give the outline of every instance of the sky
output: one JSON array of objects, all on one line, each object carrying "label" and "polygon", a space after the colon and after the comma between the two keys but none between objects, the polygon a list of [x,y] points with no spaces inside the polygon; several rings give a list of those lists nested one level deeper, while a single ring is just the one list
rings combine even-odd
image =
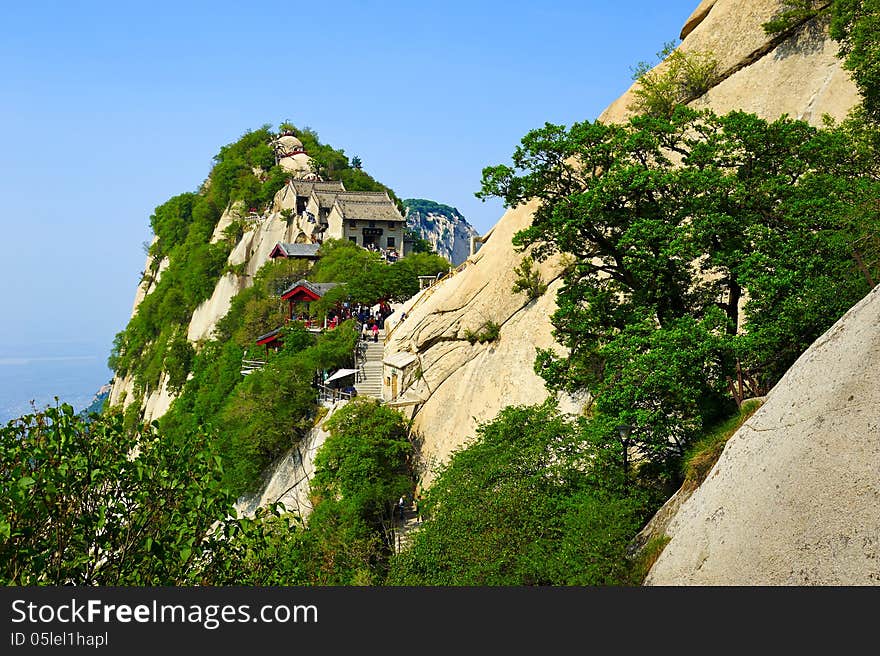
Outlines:
[{"label": "sky", "polygon": [[114,335],[126,325],[145,258],[142,244],[152,238],[148,219],[156,207],[175,194],[196,190],[205,179],[217,151],[249,130],[286,121],[316,130],[321,141],[361,158],[365,169],[403,198],[426,198],[457,207],[480,233],[488,230],[504,212],[500,202],[475,199],[483,167],[508,162],[517,143],[530,130],[545,124],[593,120],[631,84],[632,70],[639,61],[652,61],[665,42],[674,41],[699,0],[562,1],[328,2],[106,2],[4,2],[0,39],[0,236],[3,245],[0,260],[0,357],[14,357],[23,345],[46,356],[84,357],[68,345],[90,343],[106,357]]}]

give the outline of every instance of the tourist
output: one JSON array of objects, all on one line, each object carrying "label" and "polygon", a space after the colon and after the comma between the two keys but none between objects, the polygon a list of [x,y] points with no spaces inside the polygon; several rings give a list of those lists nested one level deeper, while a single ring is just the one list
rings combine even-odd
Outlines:
[{"label": "tourist", "polygon": [[378,323],[374,322],[372,326],[372,330],[373,342],[378,342],[378,339],[379,327]]}]

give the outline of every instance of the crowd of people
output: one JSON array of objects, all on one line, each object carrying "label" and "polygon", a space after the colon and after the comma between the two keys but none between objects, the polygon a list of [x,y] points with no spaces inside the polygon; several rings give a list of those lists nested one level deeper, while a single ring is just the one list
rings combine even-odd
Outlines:
[{"label": "crowd of people", "polygon": [[400,256],[395,248],[391,247],[386,249],[382,249],[373,244],[369,244],[364,247],[365,249],[371,252],[378,252],[387,263],[393,263],[400,259]]},{"label": "crowd of people", "polygon": [[[342,303],[339,307],[329,310],[326,319],[326,327],[332,330],[347,319],[355,319],[361,327],[361,331],[370,330],[375,326],[377,331],[383,328],[387,317],[393,312],[388,302],[383,301],[373,306],[361,304]],[[305,323],[308,328],[319,325],[304,313],[296,318]]]}]

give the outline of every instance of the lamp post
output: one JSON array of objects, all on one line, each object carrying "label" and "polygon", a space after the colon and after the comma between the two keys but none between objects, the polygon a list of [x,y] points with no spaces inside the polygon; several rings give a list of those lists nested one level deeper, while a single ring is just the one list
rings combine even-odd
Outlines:
[{"label": "lamp post", "polygon": [[617,426],[617,430],[622,444],[623,456],[623,463],[624,485],[626,488],[628,481],[628,451],[630,444],[630,439],[629,439],[633,429],[631,425],[627,424],[622,424]]}]

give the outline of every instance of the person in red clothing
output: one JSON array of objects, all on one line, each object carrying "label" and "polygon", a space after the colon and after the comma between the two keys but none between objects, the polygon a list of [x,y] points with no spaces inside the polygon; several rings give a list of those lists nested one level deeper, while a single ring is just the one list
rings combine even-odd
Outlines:
[{"label": "person in red clothing", "polygon": [[374,322],[371,329],[373,337],[373,341],[376,342],[378,341],[378,337],[379,329],[378,322]]}]

